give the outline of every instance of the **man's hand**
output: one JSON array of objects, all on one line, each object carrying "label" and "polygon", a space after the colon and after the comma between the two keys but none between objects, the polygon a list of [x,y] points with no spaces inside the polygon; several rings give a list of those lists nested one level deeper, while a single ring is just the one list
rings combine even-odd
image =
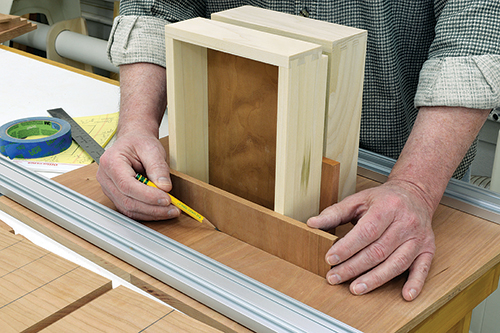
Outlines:
[{"label": "man's hand", "polygon": [[[160,220],[179,216],[180,210],[173,206],[167,193],[173,187],[170,180],[169,167],[165,161],[166,153],[158,138],[160,123],[166,108],[166,79],[165,68],[154,64],[146,63],[135,63],[120,66],[120,114],[117,132],[117,140],[101,157],[97,177],[105,194],[110,198],[121,213],[138,220]],[[161,189],[146,186],[134,178],[137,172],[142,173]]]},{"label": "man's hand", "polygon": [[[165,151],[158,139],[154,136],[133,134],[121,136],[102,156],[97,174],[97,178],[104,192],[114,203],[118,210],[125,215],[137,220],[159,220],[177,217],[180,213],[179,209],[173,206],[167,193],[172,187],[168,166],[165,160]],[[136,172],[144,174],[161,189],[146,186],[135,179]]]},{"label": "man's hand", "polygon": [[309,219],[308,225],[315,228],[330,229],[342,224],[350,222],[356,223],[355,227],[345,236],[334,244],[326,255],[327,262],[334,266],[327,274],[328,281],[333,284],[344,282],[356,278],[350,285],[351,292],[358,295],[369,292],[409,269],[409,277],[402,290],[404,299],[411,301],[420,294],[429,271],[435,251],[434,235],[431,226],[432,216],[440,201],[449,180],[470,146],[488,115],[490,110],[471,109],[456,107],[421,107],[411,133],[399,158],[393,168],[386,183],[378,187],[357,193],[326,209],[319,216]]},{"label": "man's hand", "polygon": [[341,202],[326,209],[319,216],[309,219],[307,224],[312,227],[323,229],[330,229],[345,223],[352,222],[356,225],[347,235],[335,243],[326,255],[326,261],[334,267],[327,273],[327,281],[332,284],[338,284],[356,278],[350,285],[351,293],[358,295],[368,293],[409,269],[410,273],[402,292],[404,299],[410,301],[416,298],[421,291],[430,268],[435,251],[434,236],[431,226],[432,208],[422,197],[416,186],[395,181],[386,183],[376,188],[366,190],[349,197]]}]

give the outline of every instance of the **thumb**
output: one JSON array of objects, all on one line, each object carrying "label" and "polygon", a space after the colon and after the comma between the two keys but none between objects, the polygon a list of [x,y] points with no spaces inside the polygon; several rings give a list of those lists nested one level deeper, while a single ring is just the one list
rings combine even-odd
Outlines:
[{"label": "thumb", "polygon": [[359,201],[361,198],[357,195],[353,195],[346,198],[340,202],[324,209],[318,216],[312,217],[308,219],[307,224],[308,226],[324,230],[329,230],[343,224],[356,220],[357,216],[359,212],[360,205]]},{"label": "thumb", "polygon": [[307,221],[307,225],[310,227],[324,230],[328,230],[337,227],[341,223],[341,219],[336,205],[333,205],[323,210],[318,216],[311,217]]},{"label": "thumb", "polygon": [[164,191],[169,192],[172,188],[172,184],[170,176],[170,169],[164,158],[162,158],[162,154],[149,154],[141,160],[142,163],[147,176],[157,187]]}]

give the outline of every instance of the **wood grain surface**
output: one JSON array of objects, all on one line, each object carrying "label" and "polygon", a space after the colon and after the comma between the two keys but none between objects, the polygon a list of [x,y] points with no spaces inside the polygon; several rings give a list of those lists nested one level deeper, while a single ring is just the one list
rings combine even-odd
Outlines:
[{"label": "wood grain surface", "polygon": [[129,333],[146,332],[150,333],[173,332],[220,332],[220,331],[197,321],[167,306],[122,286],[120,286],[76,310],[72,313],[39,332],[48,333],[73,332],[88,333]]},{"label": "wood grain surface", "polygon": [[15,332],[35,332],[56,321],[111,289],[111,281],[39,247],[24,238],[1,229],[0,234],[0,323],[1,331],[6,333]]},{"label": "wood grain surface", "polygon": [[270,209],[274,209],[276,158],[277,104],[278,92],[278,67],[253,60],[209,49],[207,53],[208,67],[208,101],[209,161],[209,180],[210,184]]}]

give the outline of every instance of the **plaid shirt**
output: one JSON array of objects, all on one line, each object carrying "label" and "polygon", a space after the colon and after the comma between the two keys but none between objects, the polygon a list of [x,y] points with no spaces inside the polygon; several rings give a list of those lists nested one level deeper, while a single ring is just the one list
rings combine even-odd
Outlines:
[{"label": "plaid shirt", "polygon": [[[120,15],[116,18],[110,37],[108,55],[115,65],[138,62],[149,62],[165,66],[164,24],[196,17],[209,17],[212,13],[244,5],[251,5],[368,30],[368,38],[360,138],[360,147],[397,159],[408,137],[420,106],[460,106],[472,108],[489,109],[500,106],[500,0],[492,0],[302,0],[298,1],[282,0],[185,0],[181,1],[165,0],[121,0]],[[460,178],[475,157],[475,143],[454,176]]]}]

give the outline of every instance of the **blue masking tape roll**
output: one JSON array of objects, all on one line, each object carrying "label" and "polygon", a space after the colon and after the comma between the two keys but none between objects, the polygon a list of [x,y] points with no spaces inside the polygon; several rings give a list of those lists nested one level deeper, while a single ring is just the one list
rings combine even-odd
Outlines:
[{"label": "blue masking tape roll", "polygon": [[71,127],[69,123],[61,119],[57,119],[49,117],[33,117],[16,120],[8,123],[0,127],[0,153],[11,158],[26,158],[24,159],[44,157],[57,154],[69,148],[72,142],[71,131]]}]

